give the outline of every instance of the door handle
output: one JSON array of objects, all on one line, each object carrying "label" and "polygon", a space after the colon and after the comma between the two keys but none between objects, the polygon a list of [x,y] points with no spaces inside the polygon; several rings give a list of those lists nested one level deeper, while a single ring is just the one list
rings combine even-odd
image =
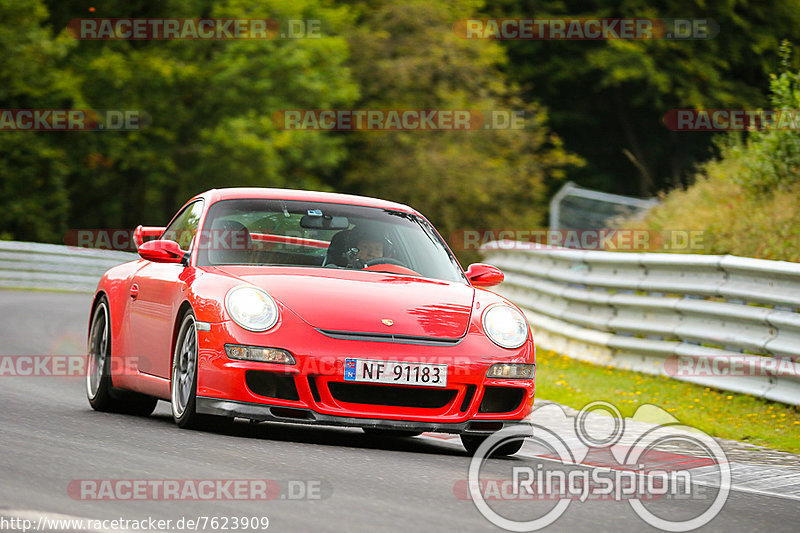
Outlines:
[{"label": "door handle", "polygon": [[135,300],[138,297],[139,293],[139,288],[138,284],[133,284],[130,289],[130,295],[131,299]]}]

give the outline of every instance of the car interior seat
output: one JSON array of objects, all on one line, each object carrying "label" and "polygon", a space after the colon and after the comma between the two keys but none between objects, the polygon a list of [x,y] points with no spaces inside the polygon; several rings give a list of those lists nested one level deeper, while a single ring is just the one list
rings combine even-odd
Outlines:
[{"label": "car interior seat", "polygon": [[333,265],[341,267],[347,267],[348,263],[346,255],[348,250],[349,236],[352,230],[344,230],[335,234],[332,238],[328,247],[326,257],[324,262],[324,266]]}]

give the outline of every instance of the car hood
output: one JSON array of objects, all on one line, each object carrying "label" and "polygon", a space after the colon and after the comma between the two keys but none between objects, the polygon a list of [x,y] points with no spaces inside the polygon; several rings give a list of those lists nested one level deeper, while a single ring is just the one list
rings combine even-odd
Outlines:
[{"label": "car hood", "polygon": [[215,269],[264,289],[279,302],[288,307],[313,327],[328,331],[388,334],[453,339],[463,337],[468,329],[475,290],[466,284],[384,273],[347,270],[329,270],[315,269],[313,274],[307,269],[272,267],[270,273],[264,273],[263,267],[227,266]]}]

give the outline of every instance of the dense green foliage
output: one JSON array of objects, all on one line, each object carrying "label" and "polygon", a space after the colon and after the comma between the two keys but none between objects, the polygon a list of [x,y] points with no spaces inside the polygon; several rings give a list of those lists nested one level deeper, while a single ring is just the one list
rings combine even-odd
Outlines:
[{"label": "dense green foliage", "polygon": [[[344,138],[312,132],[275,130],[269,118],[273,110],[313,107],[332,108],[351,105],[359,92],[346,65],[348,45],[341,36],[325,35],[318,39],[209,41],[80,41],[68,59],[64,70],[75,72],[81,97],[93,109],[140,109],[150,115],[152,123],[139,131],[51,134],[54,145],[70,147],[68,222],[71,227],[129,228],[141,223],[161,225],[192,195],[215,186],[266,186],[320,189],[345,157]],[[131,8],[128,2],[107,3],[92,16],[176,17],[275,18],[322,18],[335,27],[346,22],[344,9],[325,7],[318,2],[230,2],[193,1],[143,2]],[[61,14],[51,24],[63,28],[71,18],[90,15],[87,10]]]},{"label": "dense green foliage", "polygon": [[[674,250],[678,252],[693,252],[716,254],[727,254],[776,260],[800,261],[800,212],[797,208],[800,204],[800,130],[783,128],[789,124],[776,117],[771,127],[750,130],[744,138],[741,133],[720,134],[716,138],[720,156],[703,164],[698,170],[694,184],[685,189],[676,189],[663,196],[663,203],[648,214],[643,221],[631,221],[626,224],[635,228],[646,227],[658,230],[686,228],[703,231],[703,248],[696,250]],[[786,110],[790,119],[796,122],[796,114],[800,106],[800,70],[793,69],[789,60],[791,53],[789,43],[781,45],[783,64],[781,73],[771,76],[770,110]]]},{"label": "dense green foliage", "polygon": [[[0,238],[59,242],[68,228],[132,228],[138,224],[162,225],[190,195],[209,188],[248,185],[334,190],[383,197],[410,204],[424,212],[446,235],[461,228],[537,227],[544,223],[549,195],[568,177],[586,185],[615,192],[648,194],[681,184],[696,163],[712,156],[709,134],[671,132],[660,122],[667,109],[707,106],[744,108],[767,105],[768,73],[777,69],[779,40],[800,33],[800,12],[791,0],[769,0],[765,2],[600,0],[589,5],[572,0],[414,0],[401,4],[385,0],[351,2],[332,0],[113,0],[96,5],[88,0],[0,0],[0,109],[137,109],[147,114],[150,124],[138,131],[0,133]],[[691,41],[505,41],[461,39],[453,30],[454,20],[479,16],[712,17],[722,29],[714,39]],[[223,41],[78,41],[65,30],[70,20],[83,17],[317,19],[323,21],[321,38]],[[281,130],[272,122],[272,113],[282,109],[410,109],[526,110],[526,128],[461,132],[333,132]],[[800,153],[794,134],[751,138],[763,155],[749,159],[741,179],[752,179],[768,188],[787,184]],[[779,105],[798,106],[797,79],[786,72],[771,82]]]},{"label": "dense green foliage", "polygon": [[724,157],[741,159],[743,167],[742,171],[735,177],[735,181],[743,185],[751,192],[766,194],[782,193],[800,181],[800,129],[782,129],[781,123],[788,125],[800,118],[794,116],[800,108],[800,71],[793,71],[788,67],[791,50],[788,43],[784,43],[782,50],[784,57],[784,70],[778,75],[772,75],[770,84],[771,92],[770,103],[773,110],[786,110],[790,121],[786,122],[777,117],[774,129],[752,132],[748,137],[746,142],[741,142],[738,136],[726,139],[729,142],[722,144]]},{"label": "dense green foliage", "polygon": [[[67,186],[70,171],[77,163],[71,159],[66,147],[50,135],[22,132],[0,132],[0,237],[16,237],[34,240],[59,240],[67,228],[69,202]],[[66,108],[79,101],[74,78],[61,65],[72,44],[67,38],[52,38],[51,32],[43,25],[48,11],[40,4],[9,0],[1,0],[0,5],[0,91],[0,107],[21,109],[30,108]]]},{"label": "dense green foliage", "polygon": [[[587,160],[585,167],[570,169],[569,178],[578,184],[617,193],[646,196],[691,182],[695,165],[713,155],[712,134],[676,132],[666,129],[661,121],[669,109],[704,108],[754,109],[768,106],[769,74],[779,69],[779,43],[784,39],[797,42],[800,37],[800,11],[797,0],[594,0],[488,0],[487,11],[493,16],[520,16],[542,18],[573,17],[634,17],[712,19],[720,26],[719,34],[707,40],[502,41],[509,52],[508,74],[524,88],[524,98],[537,100],[550,109],[551,128],[564,140],[565,146]],[[800,67],[800,59],[795,58],[794,65]]]},{"label": "dense green foliage", "polygon": [[[450,24],[460,14],[478,12],[479,2],[422,2],[402,8],[387,0],[356,6],[318,0],[282,1],[224,0],[107,2],[91,13],[86,3],[0,1],[0,54],[7,59],[0,72],[0,108],[75,108],[141,110],[149,117],[149,126],[137,131],[4,133],[0,173],[3,194],[0,200],[0,237],[58,241],[67,228],[131,228],[140,223],[162,225],[188,197],[207,188],[246,185],[337,190],[391,198],[421,208],[445,233],[475,224],[496,225],[513,216],[531,225],[543,223],[548,184],[560,180],[565,166],[581,162],[564,151],[558,138],[548,133],[545,110],[522,102],[499,68],[506,58],[499,44],[457,39]],[[488,132],[376,132],[354,133],[281,130],[270,121],[274,111],[285,109],[523,109],[533,112],[525,129]],[[70,20],[78,17],[315,19],[324,21],[321,38],[223,41],[75,41],[65,31]]]},{"label": "dense green foliage", "polygon": [[[689,227],[702,231],[703,249],[673,251],[733,255],[800,262],[800,212],[797,208],[800,204],[800,133],[796,130],[766,129],[750,132],[746,138],[737,133],[718,136],[720,157],[702,165],[698,170],[695,183],[686,189],[677,189],[664,196],[662,204],[649,212],[644,221],[631,221],[627,225],[634,228],[645,227],[658,230],[683,229]],[[787,62],[784,72],[772,78],[771,106],[777,110],[797,110],[800,106],[800,71],[789,70]]]},{"label": "dense green foliage", "polygon": [[348,189],[409,204],[431,217],[446,238],[455,230],[470,228],[537,227],[543,223],[549,184],[561,181],[566,164],[579,165],[582,161],[565,153],[559,139],[548,132],[546,112],[536,105],[523,103],[499,70],[505,59],[498,43],[461,39],[452,31],[452,21],[481,5],[477,2],[448,3],[412,0],[401,6],[390,1],[375,3],[361,14],[351,37],[353,71],[363,93],[356,107],[367,109],[389,109],[396,108],[502,110],[527,108],[526,128],[477,131],[383,133],[360,132],[349,137],[350,157],[343,172],[344,186]]}]

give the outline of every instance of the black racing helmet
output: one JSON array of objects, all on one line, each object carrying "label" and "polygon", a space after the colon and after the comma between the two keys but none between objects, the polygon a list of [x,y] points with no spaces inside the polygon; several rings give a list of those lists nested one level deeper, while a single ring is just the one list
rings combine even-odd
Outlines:
[{"label": "black racing helmet", "polygon": [[362,224],[350,230],[347,236],[347,245],[348,249],[354,248],[358,248],[358,242],[366,241],[380,242],[383,246],[385,256],[389,256],[393,248],[393,243],[381,228],[361,223]]}]

